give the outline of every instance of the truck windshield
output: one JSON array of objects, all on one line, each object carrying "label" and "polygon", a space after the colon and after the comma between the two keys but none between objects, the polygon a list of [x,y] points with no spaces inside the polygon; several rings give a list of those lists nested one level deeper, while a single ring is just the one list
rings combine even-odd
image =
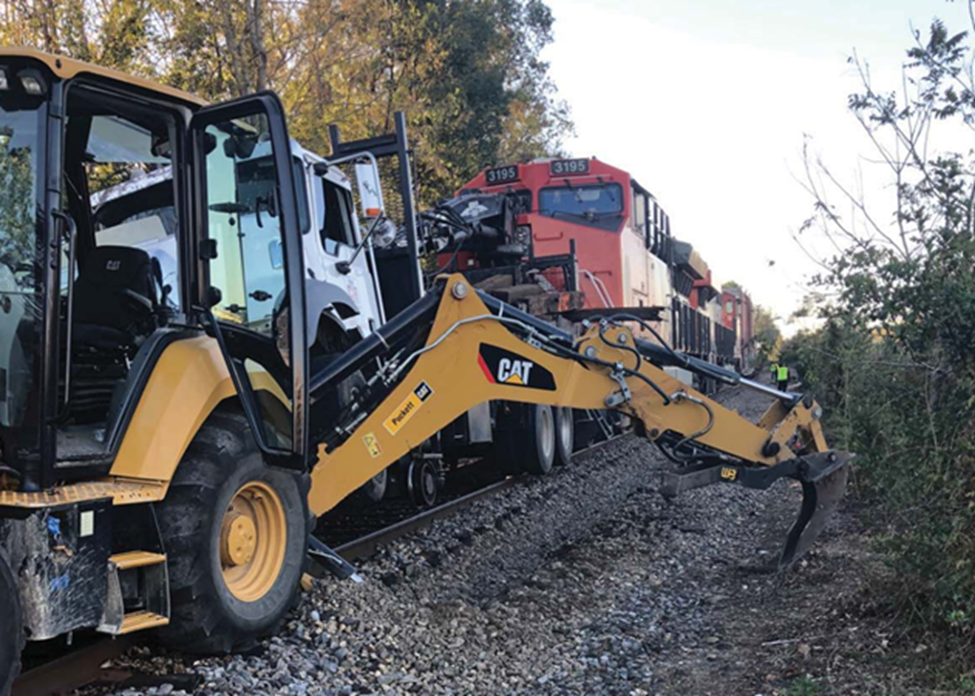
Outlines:
[{"label": "truck windshield", "polygon": [[582,218],[595,219],[602,217],[620,215],[623,210],[622,188],[617,184],[602,184],[600,185],[572,186],[545,188],[539,192],[538,208],[539,214],[553,216],[568,215]]},{"label": "truck windshield", "polygon": [[23,425],[28,398],[33,391],[34,357],[37,351],[42,303],[38,290],[35,260],[37,246],[38,194],[38,136],[41,120],[37,110],[9,110],[0,105],[0,426],[13,427]]}]

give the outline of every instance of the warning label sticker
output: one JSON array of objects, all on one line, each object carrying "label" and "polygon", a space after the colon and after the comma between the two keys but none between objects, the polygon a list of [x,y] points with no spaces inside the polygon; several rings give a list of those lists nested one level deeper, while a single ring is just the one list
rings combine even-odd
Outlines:
[{"label": "warning label sticker", "polygon": [[370,432],[362,436],[364,437],[362,438],[366,448],[370,454],[372,458],[377,458],[382,454],[382,450],[374,433]]}]

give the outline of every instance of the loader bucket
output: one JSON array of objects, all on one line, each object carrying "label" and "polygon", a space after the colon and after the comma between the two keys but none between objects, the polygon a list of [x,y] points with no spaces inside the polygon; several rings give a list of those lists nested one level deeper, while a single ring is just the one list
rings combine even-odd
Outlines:
[{"label": "loader bucket", "polygon": [[845,493],[849,477],[851,455],[847,453],[835,453],[835,460],[822,469],[802,472],[796,478],[800,481],[803,491],[803,499],[799,515],[789,532],[779,562],[779,569],[786,568],[802,557],[815,541]]}]

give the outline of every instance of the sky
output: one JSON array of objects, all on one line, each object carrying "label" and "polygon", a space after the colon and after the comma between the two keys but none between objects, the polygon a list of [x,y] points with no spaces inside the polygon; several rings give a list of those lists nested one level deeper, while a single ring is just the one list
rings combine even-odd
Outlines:
[{"label": "sky", "polygon": [[847,97],[859,88],[858,76],[846,60],[853,52],[869,62],[875,87],[897,88],[913,28],[925,32],[934,16],[946,21],[949,30],[961,31],[970,27],[966,0],[819,0],[813,2],[794,0],[547,0],[555,16],[554,41],[544,52],[560,97],[569,104],[577,133],[566,141],[566,149],[576,157],[595,156],[628,171],[658,199],[671,218],[672,233],[698,247],[719,281],[735,280],[748,290],[755,301],[772,309],[787,336],[809,323],[788,321],[808,291],[810,277],[819,269],[810,256],[823,258],[831,248],[814,232],[802,232],[803,250],[794,238],[812,210],[812,199],[801,187],[803,140],[837,175],[852,185],[862,181],[869,203],[890,211],[890,194],[861,127],[847,110]]}]

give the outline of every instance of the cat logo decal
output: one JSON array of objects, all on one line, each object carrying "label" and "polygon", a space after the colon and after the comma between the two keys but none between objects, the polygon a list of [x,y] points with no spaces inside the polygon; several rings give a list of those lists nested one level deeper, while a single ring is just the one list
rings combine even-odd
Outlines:
[{"label": "cat logo decal", "polygon": [[531,360],[506,349],[488,344],[481,344],[479,348],[478,359],[479,366],[490,383],[518,387],[554,391],[556,387],[554,377],[550,371]]}]

